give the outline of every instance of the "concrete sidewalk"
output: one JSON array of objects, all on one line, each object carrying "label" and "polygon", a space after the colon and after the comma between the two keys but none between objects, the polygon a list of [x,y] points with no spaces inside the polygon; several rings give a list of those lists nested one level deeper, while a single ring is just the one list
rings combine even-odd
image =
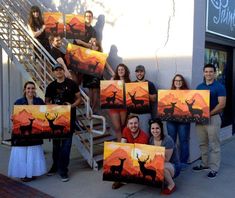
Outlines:
[{"label": "concrete sidewalk", "polygon": [[[143,198],[141,197],[150,198],[160,196],[160,189],[155,188],[142,185],[132,184],[128,184],[117,190],[112,190],[111,188],[112,182],[102,181],[102,170],[96,171],[91,170],[83,159],[82,159],[74,147],[72,151],[69,171],[70,169],[70,181],[65,183],[61,182],[59,176],[57,175],[49,177],[47,176],[43,176],[27,184],[28,185],[55,197],[59,198],[122,198],[126,197]],[[191,167],[200,162],[196,162],[189,167],[186,171],[181,172],[180,176],[176,180],[176,184],[177,188],[176,192],[167,197],[182,198],[211,198],[209,197],[218,198],[231,198],[235,197],[235,156],[234,152],[235,148],[235,136],[222,143],[222,162],[220,171],[215,179],[208,179],[206,170],[195,174],[191,169]],[[0,173],[7,175],[7,170],[10,148],[2,145],[0,148],[0,154],[1,158],[0,165]],[[46,143],[45,149],[48,168],[50,168],[51,162],[51,144]]]}]

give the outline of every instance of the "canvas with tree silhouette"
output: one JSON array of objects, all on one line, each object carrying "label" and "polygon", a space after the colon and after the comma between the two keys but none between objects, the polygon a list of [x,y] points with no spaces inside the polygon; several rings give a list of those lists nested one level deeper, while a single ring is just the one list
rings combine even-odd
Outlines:
[{"label": "canvas with tree silhouette", "polygon": [[149,97],[148,82],[135,82],[131,83],[125,83],[125,88],[126,104],[127,108],[129,111],[129,112],[141,114],[148,113],[149,111]]},{"label": "canvas with tree silhouette", "polygon": [[210,111],[209,113],[210,105],[210,97],[209,90],[158,90],[158,117],[163,120],[169,121],[184,122],[196,122],[198,123],[205,124],[209,122]]},{"label": "canvas with tree silhouette", "polygon": [[165,148],[163,147],[140,144],[119,143],[113,142],[105,142],[104,145],[103,170],[103,180],[112,181],[126,182],[131,183],[136,183],[154,186],[161,186],[163,182],[164,178],[164,170],[165,152]]},{"label": "canvas with tree silhouette", "polygon": [[101,80],[100,83],[100,104],[102,109],[121,109],[125,108],[124,89],[124,82],[121,80]]},{"label": "canvas with tree silhouette", "polygon": [[102,76],[105,65],[106,64],[107,54],[89,49],[76,45],[69,43],[67,47],[66,56],[65,56],[67,64],[72,68],[75,70],[79,71],[79,72],[95,76]]},{"label": "canvas with tree silhouette", "polygon": [[66,38],[71,39],[76,39],[80,37],[85,35],[85,20],[83,15],[67,14],[65,15],[66,31]]},{"label": "canvas with tree silhouette", "polygon": [[12,130],[12,137],[15,138],[42,138],[40,139],[47,138],[61,138],[66,137],[70,135],[70,117],[71,105],[14,105],[13,113],[12,118],[13,125]]},{"label": "canvas with tree silhouette", "polygon": [[44,23],[46,27],[45,31],[47,36],[50,36],[52,34],[57,33],[61,35],[61,37],[64,37],[64,29],[63,14],[59,12],[44,12]]}]

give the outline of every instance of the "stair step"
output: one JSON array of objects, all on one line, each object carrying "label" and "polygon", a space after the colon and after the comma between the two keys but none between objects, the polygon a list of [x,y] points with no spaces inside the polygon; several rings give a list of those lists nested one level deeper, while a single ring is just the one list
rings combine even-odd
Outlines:
[{"label": "stair step", "polygon": [[103,160],[103,154],[99,154],[101,155],[97,155],[92,158],[97,162],[99,162]]}]

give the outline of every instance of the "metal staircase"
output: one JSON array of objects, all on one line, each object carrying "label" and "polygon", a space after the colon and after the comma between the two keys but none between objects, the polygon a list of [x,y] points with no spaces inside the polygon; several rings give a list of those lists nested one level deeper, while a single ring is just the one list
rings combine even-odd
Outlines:
[{"label": "metal staircase", "polygon": [[[28,14],[31,7],[30,1],[20,0],[0,0],[0,44],[7,54],[12,62],[14,63],[25,79],[31,80],[36,83],[39,96],[43,98],[45,91],[47,85],[53,80],[51,68],[56,62],[38,41],[29,34],[26,26]],[[76,146],[81,154],[95,171],[98,169],[98,162],[102,160],[103,148],[103,142],[115,139],[111,134],[111,130],[107,130],[105,116],[94,115],[90,106],[90,100],[84,91],[80,88],[83,103],[82,103],[81,107],[77,108],[77,124],[78,128],[73,138],[73,142]],[[67,40],[64,41],[66,47]],[[43,8],[42,11],[46,11]]]}]

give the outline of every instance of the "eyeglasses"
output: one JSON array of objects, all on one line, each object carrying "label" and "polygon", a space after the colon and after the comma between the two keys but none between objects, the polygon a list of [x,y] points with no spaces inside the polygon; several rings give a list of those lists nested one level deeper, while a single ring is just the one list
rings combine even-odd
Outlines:
[{"label": "eyeglasses", "polygon": [[184,82],[181,80],[174,80],[174,82]]}]

